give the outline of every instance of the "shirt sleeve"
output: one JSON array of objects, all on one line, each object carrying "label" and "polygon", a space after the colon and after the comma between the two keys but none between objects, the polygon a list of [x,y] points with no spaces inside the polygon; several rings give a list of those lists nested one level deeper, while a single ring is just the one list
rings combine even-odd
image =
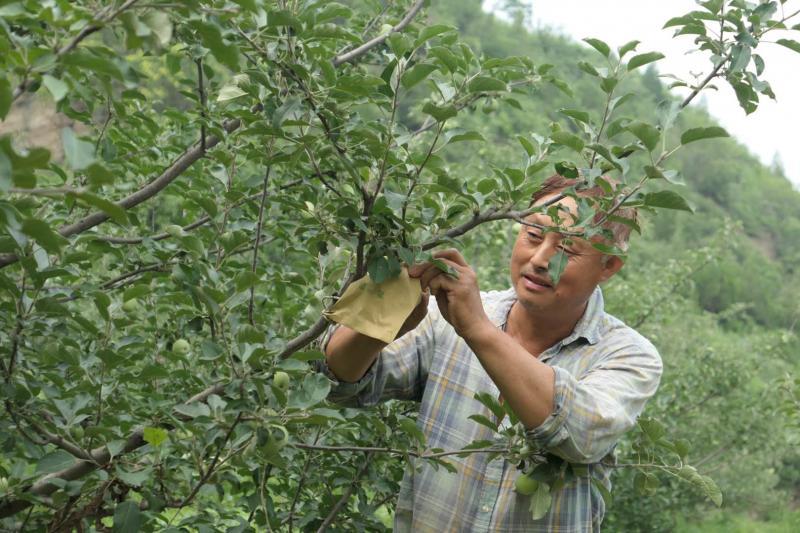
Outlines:
[{"label": "shirt sleeve", "polygon": [[662,372],[662,363],[657,351],[650,343],[619,348],[578,380],[565,369],[554,366],[555,376],[554,411],[540,426],[527,430],[526,435],[532,444],[574,463],[596,463],[609,453],[623,434],[633,427],[647,400],[656,392]]},{"label": "shirt sleeve", "polygon": [[[385,347],[365,374],[359,381],[351,383],[338,380],[329,367],[325,359],[316,362],[316,368],[334,382],[328,397],[330,401],[343,405],[356,407],[372,405],[388,399],[421,400],[435,346],[435,328],[440,315],[435,299],[431,297],[427,314],[417,327]],[[339,326],[334,325],[327,330],[320,343],[323,353],[333,333]]]}]

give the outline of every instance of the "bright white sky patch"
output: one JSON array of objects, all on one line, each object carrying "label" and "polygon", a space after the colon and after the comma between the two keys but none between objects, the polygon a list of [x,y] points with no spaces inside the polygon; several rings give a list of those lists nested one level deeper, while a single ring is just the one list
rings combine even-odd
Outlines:
[{"label": "bright white sky patch", "polygon": [[[699,8],[693,0],[533,0],[533,26],[552,29],[578,40],[588,37],[599,38],[615,48],[631,40],[641,40],[636,52],[659,51],[667,56],[656,65],[661,74],[674,74],[684,79],[690,79],[691,73],[703,76],[709,72],[712,63],[701,53],[687,54],[692,48],[694,36],[682,36],[672,39],[674,28],[660,29],[668,19]],[[762,78],[770,83],[778,101],[759,95],[760,103],[756,112],[747,116],[739,106],[733,90],[722,80],[716,81],[720,91],[707,90],[692,105],[704,104],[708,110],[730,133],[744,144],[768,166],[777,155],[788,178],[800,189],[800,74],[800,54],[776,44],[763,43],[756,50],[765,60],[766,68]],[[800,0],[788,0],[784,6],[786,15],[800,9]],[[799,39],[796,31],[791,35],[768,34],[767,39],[772,40],[782,37]],[[496,2],[489,0],[484,3],[488,11]]]}]

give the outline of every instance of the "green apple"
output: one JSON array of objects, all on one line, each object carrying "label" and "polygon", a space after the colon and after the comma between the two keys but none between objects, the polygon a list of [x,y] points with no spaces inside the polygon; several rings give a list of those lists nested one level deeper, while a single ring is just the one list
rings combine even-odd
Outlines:
[{"label": "green apple", "polygon": [[288,442],[288,433],[285,427],[277,425],[271,425],[266,428],[265,440],[263,438],[262,451],[267,457],[276,456],[280,451]]},{"label": "green apple", "polygon": [[536,480],[526,475],[522,474],[517,477],[515,484],[515,490],[519,493],[525,495],[531,495],[535,493],[539,486],[539,481]]},{"label": "green apple", "polygon": [[70,433],[73,438],[77,441],[79,441],[83,439],[84,435],[84,428],[80,425],[76,424],[70,428]]},{"label": "green apple", "polygon": [[124,302],[122,306],[122,310],[127,314],[132,314],[138,311],[141,308],[137,299],[133,298]]},{"label": "green apple", "polygon": [[287,390],[290,384],[290,376],[286,372],[282,371],[276,371],[273,377],[273,384],[278,388],[282,390]]},{"label": "green apple", "polygon": [[173,343],[172,347],[172,351],[177,354],[182,355],[186,355],[190,350],[190,344],[186,339],[180,338]]},{"label": "green apple", "polygon": [[165,227],[164,229],[166,233],[173,237],[180,237],[184,234],[183,229],[181,226],[174,224]]}]

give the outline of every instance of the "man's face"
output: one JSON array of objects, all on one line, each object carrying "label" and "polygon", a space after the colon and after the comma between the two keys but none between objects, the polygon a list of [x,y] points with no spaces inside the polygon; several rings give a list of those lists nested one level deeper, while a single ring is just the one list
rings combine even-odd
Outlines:
[{"label": "man's face", "polygon": [[[560,233],[542,231],[538,228],[522,225],[513,248],[510,267],[512,283],[521,306],[532,311],[543,311],[552,310],[555,315],[582,310],[597,285],[613,276],[622,266],[622,260],[614,256],[604,257],[588,240],[570,236],[567,243]],[[549,259],[562,248],[569,260],[556,287],[553,286],[548,274]],[[547,227],[556,227],[556,223],[546,215],[537,213],[530,216],[525,220]],[[577,211],[576,202],[571,198],[565,198],[557,204],[573,213]],[[562,228],[569,229],[574,220],[562,209],[560,213]],[[539,200],[537,204],[545,202],[552,195]]]}]

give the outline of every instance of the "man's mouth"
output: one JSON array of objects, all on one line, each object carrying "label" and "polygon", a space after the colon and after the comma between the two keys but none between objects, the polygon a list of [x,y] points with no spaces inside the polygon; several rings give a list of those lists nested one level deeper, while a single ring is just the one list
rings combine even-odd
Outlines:
[{"label": "man's mouth", "polygon": [[527,289],[534,291],[542,291],[552,289],[551,283],[545,278],[540,277],[530,273],[526,273],[522,275],[524,284]]}]

